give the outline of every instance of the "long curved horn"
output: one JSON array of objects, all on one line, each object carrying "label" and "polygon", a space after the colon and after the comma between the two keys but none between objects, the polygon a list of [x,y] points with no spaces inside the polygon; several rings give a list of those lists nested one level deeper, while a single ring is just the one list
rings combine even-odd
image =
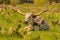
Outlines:
[{"label": "long curved horn", "polygon": [[18,7],[12,7],[12,9],[13,9],[22,15],[25,15],[25,13],[22,13],[19,9]]},{"label": "long curved horn", "polygon": [[46,9],[37,14],[34,15],[37,16],[38,16],[47,11],[49,10]]},{"label": "long curved horn", "polygon": [[25,13],[23,13],[19,10],[17,8],[17,12],[21,14],[21,15],[25,15]]}]

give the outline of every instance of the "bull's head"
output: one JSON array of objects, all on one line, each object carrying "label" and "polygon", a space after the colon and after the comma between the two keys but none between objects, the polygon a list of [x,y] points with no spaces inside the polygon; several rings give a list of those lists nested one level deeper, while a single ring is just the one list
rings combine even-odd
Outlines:
[{"label": "bull's head", "polygon": [[33,17],[32,19],[32,13],[26,13],[25,18],[25,23],[28,24],[28,22],[32,22]]},{"label": "bull's head", "polygon": [[19,11],[21,10],[17,10],[17,13],[18,11],[21,15],[25,16],[25,21],[26,25],[28,22],[32,22],[33,20],[33,14],[35,17],[40,15],[45,12],[49,10],[44,10],[37,14],[29,13],[23,13]]}]

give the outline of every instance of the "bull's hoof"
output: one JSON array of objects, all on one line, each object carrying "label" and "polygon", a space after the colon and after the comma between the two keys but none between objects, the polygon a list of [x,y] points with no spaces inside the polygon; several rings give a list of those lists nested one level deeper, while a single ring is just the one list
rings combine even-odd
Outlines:
[{"label": "bull's hoof", "polygon": [[34,31],[35,31],[35,29],[31,30]]}]

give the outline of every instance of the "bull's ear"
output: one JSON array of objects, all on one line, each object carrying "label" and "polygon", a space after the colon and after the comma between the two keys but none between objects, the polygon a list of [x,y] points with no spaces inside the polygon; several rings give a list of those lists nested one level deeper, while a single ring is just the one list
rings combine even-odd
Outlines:
[{"label": "bull's ear", "polygon": [[43,10],[37,14],[34,15],[37,16],[38,16],[42,14],[43,13],[48,11],[48,9],[44,9],[46,10]]}]

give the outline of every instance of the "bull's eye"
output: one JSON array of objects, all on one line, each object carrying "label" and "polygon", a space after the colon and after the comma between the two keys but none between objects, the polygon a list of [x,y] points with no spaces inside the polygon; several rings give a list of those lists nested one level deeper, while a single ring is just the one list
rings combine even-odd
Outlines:
[{"label": "bull's eye", "polygon": [[31,19],[33,17],[30,16],[27,18]]},{"label": "bull's eye", "polygon": [[37,17],[33,15],[33,18],[35,18]]},{"label": "bull's eye", "polygon": [[28,18],[30,18],[29,16]]}]

